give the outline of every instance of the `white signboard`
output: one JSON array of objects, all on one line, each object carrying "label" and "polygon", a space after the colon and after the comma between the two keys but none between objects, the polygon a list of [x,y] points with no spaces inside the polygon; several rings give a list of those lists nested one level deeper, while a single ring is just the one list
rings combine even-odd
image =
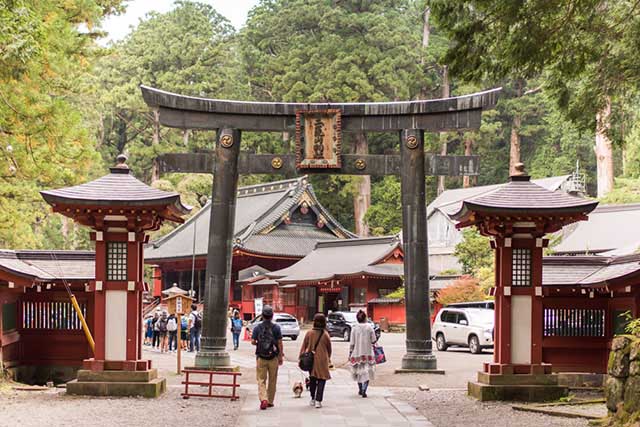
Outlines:
[{"label": "white signboard", "polygon": [[179,314],[183,314],[183,308],[182,299],[179,295],[177,298],[176,296],[176,313]]},{"label": "white signboard", "polygon": [[263,305],[263,299],[262,297],[260,298],[255,298],[254,301],[254,307],[255,315],[257,316],[261,314],[262,313]]}]

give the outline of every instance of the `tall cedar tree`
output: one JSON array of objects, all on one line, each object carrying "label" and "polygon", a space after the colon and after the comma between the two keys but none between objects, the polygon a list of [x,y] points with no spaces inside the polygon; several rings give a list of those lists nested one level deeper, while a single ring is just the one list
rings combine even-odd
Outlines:
[{"label": "tall cedar tree", "polygon": [[595,149],[597,164],[598,196],[603,196],[612,189],[614,180],[612,135],[611,123],[619,111],[616,106],[624,103],[625,96],[640,89],[640,58],[637,54],[640,37],[640,16],[637,2],[633,0],[590,0],[580,1],[568,0],[515,2],[508,0],[466,0],[454,2],[446,0],[432,0],[432,12],[450,35],[452,42],[446,61],[455,75],[474,80],[511,78],[516,79],[527,79],[544,76],[543,88],[550,93],[564,113],[582,129],[595,129]]},{"label": "tall cedar tree", "polygon": [[94,40],[98,33],[94,30],[104,16],[122,11],[121,0],[0,0],[0,248],[73,248],[88,243],[86,230],[80,231],[57,215],[53,215],[40,196],[38,190],[78,184],[101,172],[102,163],[84,123],[82,102],[86,94],[79,82],[98,52]]},{"label": "tall cedar tree", "polygon": [[[248,21],[243,32],[242,51],[253,97],[260,100],[281,101],[356,102],[413,99],[425,87],[430,87],[429,75],[422,62],[422,16],[414,2],[408,0],[342,1],[310,0],[265,0],[250,12]],[[319,178],[327,185],[348,188],[353,200],[356,234],[367,235],[369,231],[365,216],[371,202],[370,177]],[[361,153],[369,152],[369,138],[363,134],[350,135],[351,151]],[[333,197],[325,197],[321,194],[331,209],[334,202]]]}]

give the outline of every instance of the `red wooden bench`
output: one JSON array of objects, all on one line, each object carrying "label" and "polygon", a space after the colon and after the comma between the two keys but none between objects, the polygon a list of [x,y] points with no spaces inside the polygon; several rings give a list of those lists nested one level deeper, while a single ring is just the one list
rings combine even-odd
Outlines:
[{"label": "red wooden bench", "polygon": [[[185,399],[192,397],[228,398],[233,401],[240,399],[235,390],[241,386],[238,384],[237,379],[241,374],[240,372],[225,372],[221,371],[199,370],[189,369],[181,371],[186,375],[185,380],[181,383],[185,385],[185,391],[180,395]],[[213,394],[213,387],[232,387],[232,395],[225,395]],[[233,379],[233,383],[214,383],[214,376],[231,376]],[[201,386],[208,387],[208,394],[190,392],[189,389],[190,386]],[[208,376],[208,381],[197,381],[190,377],[192,375],[203,375]]]}]

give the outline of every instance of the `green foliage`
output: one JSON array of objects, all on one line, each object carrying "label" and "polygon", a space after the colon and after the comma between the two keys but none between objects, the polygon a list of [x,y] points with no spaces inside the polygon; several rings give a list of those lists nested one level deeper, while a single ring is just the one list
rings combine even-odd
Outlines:
[{"label": "green foliage", "polygon": [[[13,248],[67,247],[86,246],[87,232],[65,223],[56,215],[52,215],[49,208],[39,195],[39,190],[77,184],[88,180],[103,171],[102,163],[84,121],[85,117],[80,99],[86,94],[79,81],[87,74],[89,62],[98,54],[91,31],[104,16],[121,10],[120,0],[69,0],[64,2],[35,0],[0,0],[0,110],[0,247]],[[89,32],[79,30],[84,26]]]},{"label": "green foliage", "polygon": [[476,275],[482,267],[493,269],[494,261],[492,251],[489,244],[489,239],[483,236],[474,228],[467,228],[462,231],[463,240],[456,245],[454,254],[462,265],[463,273]]},{"label": "green foliage", "polygon": [[595,115],[606,104],[608,96],[621,101],[640,87],[640,59],[636,53],[640,36],[640,16],[636,11],[636,2],[631,0],[608,2],[593,0],[577,2],[570,0],[551,2],[539,0],[526,2],[469,0],[454,2],[446,0],[434,0],[430,5],[441,26],[446,29],[452,42],[444,61],[450,65],[453,74],[472,80],[529,79],[543,76],[545,89],[568,116],[583,129],[593,129]]},{"label": "green foliage", "polygon": [[640,179],[622,178],[616,178],[616,185],[613,190],[604,197],[599,199],[601,204],[615,204],[636,203],[640,202]]},{"label": "green foliage", "polygon": [[175,9],[163,14],[153,12],[147,15],[124,40],[113,45],[109,53],[97,64],[95,73],[86,85],[99,87],[95,94],[94,105],[97,136],[101,153],[109,163],[120,153],[127,151],[130,155],[129,164],[137,177],[150,181],[153,159],[163,152],[206,149],[213,146],[213,134],[209,132],[190,131],[186,136],[183,131],[159,127],[156,117],[149,111],[142,98],[139,85],[144,84],[187,95],[220,98],[243,98],[242,81],[235,73],[238,69],[233,52],[234,48],[234,30],[228,20],[219,14],[209,5],[188,1],[177,1]]},{"label": "green foliage", "polygon": [[387,176],[376,185],[372,186],[371,206],[367,212],[365,218],[369,225],[370,229],[372,235],[387,235],[400,233],[402,229],[402,215],[400,207],[401,205],[401,191],[400,180],[394,176]]}]

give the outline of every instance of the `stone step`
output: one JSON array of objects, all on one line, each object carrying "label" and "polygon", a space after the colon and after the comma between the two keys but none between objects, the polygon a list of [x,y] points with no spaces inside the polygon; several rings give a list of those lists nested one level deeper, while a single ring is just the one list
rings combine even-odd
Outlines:
[{"label": "stone step", "polygon": [[553,385],[491,385],[474,382],[468,382],[468,394],[473,397],[481,401],[515,401],[538,402],[557,400],[568,395],[568,388],[563,386]]},{"label": "stone step", "polygon": [[478,382],[489,385],[558,385],[558,379],[557,375],[553,374],[490,374],[483,372],[478,372],[477,379],[478,377]]},{"label": "stone step", "polygon": [[157,369],[152,369],[144,371],[108,371],[110,370],[102,371],[79,370],[77,376],[78,382],[149,382],[159,377],[158,376]]},{"label": "stone step", "polygon": [[67,393],[73,395],[96,396],[108,396],[129,397],[140,396],[150,398],[158,397],[166,391],[166,378],[156,378],[146,382],[116,382],[108,381],[100,382],[96,381],[86,382],[81,382],[75,379],[67,384]]}]

